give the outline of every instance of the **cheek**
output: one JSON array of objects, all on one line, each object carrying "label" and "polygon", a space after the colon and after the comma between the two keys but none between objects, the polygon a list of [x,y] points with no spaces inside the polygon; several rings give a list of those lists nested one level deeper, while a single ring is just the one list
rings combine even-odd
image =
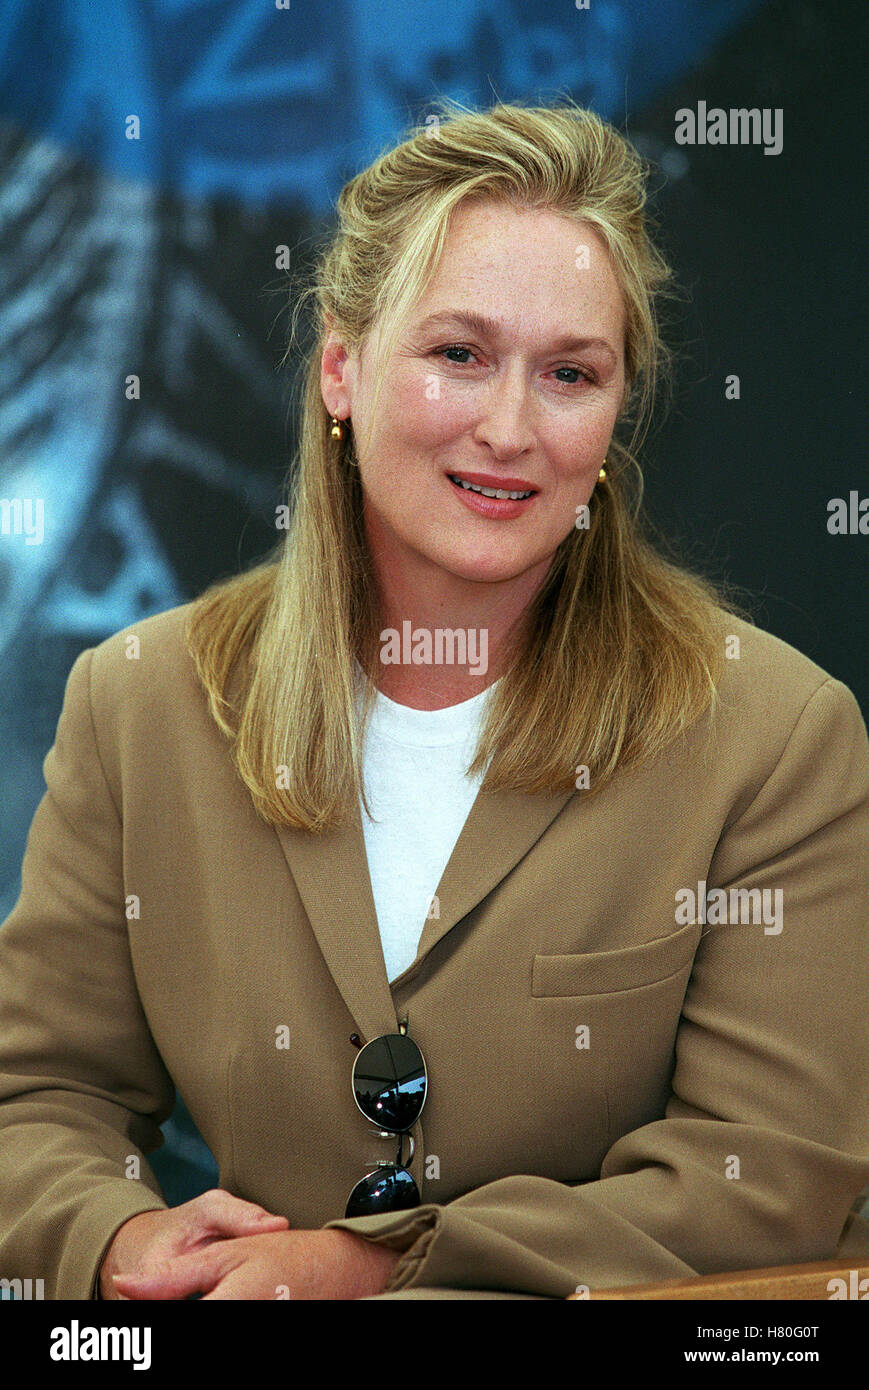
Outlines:
[{"label": "cheek", "polygon": [[395,388],[390,394],[389,413],[380,411],[384,424],[383,436],[391,441],[401,440],[405,446],[404,453],[427,450],[449,441],[466,430],[474,415],[467,393],[457,392],[436,373],[411,374],[395,383]]},{"label": "cheek", "polygon": [[474,419],[474,411],[468,394],[454,391],[437,376],[432,376],[420,392],[415,392],[413,402],[409,401],[405,421],[406,430],[418,436],[426,444],[449,440],[469,429]]},{"label": "cheek", "polygon": [[593,467],[596,471],[604,455],[612,433],[614,418],[610,412],[595,412],[584,417],[578,424],[574,419],[571,424],[551,433],[549,439],[549,451],[559,475],[578,477]]}]

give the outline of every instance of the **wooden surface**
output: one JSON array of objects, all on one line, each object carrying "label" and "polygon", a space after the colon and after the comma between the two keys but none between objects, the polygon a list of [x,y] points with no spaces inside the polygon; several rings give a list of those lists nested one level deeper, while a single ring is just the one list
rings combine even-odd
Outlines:
[{"label": "wooden surface", "polygon": [[[845,1293],[839,1287],[839,1296],[852,1299],[869,1298],[869,1261],[863,1256],[849,1261],[840,1258],[831,1261],[725,1273],[605,1289],[589,1290],[588,1300],[789,1300],[793,1299],[830,1300],[836,1289],[829,1287],[830,1281],[837,1278],[844,1281]],[[568,1299],[581,1299],[584,1295],[573,1293]]]}]

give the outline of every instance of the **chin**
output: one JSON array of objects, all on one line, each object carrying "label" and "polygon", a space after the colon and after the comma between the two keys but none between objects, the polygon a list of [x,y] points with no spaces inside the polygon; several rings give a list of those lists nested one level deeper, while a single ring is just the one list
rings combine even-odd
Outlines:
[{"label": "chin", "polygon": [[490,583],[505,582],[519,577],[535,562],[531,560],[524,560],[520,557],[507,557],[501,552],[491,555],[470,556],[465,552],[437,560],[441,567],[456,577],[473,582]]}]

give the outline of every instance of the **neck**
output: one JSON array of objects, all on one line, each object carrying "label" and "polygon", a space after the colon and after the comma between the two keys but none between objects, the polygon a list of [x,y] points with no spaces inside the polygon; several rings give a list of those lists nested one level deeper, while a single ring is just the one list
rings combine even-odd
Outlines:
[{"label": "neck", "polygon": [[380,659],[375,676],[376,687],[390,699],[413,708],[434,710],[461,703],[483,692],[509,668],[511,636],[519,632],[530,603],[549,571],[550,559],[514,579],[488,583],[456,577],[437,565],[411,558],[374,566],[379,605],[379,632],[389,634],[379,642]]}]

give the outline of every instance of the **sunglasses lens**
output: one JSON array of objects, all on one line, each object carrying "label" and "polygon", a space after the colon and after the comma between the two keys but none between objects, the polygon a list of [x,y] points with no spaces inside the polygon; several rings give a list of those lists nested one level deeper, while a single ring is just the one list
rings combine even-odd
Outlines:
[{"label": "sunglasses lens", "polygon": [[426,1094],[426,1073],[423,1058],[415,1042],[406,1035],[393,1034],[379,1037],[364,1046],[357,1055],[353,1069],[352,1085],[358,1106],[365,1116],[384,1130],[397,1133],[407,1131],[420,1118]]},{"label": "sunglasses lens", "polygon": [[405,1169],[390,1166],[381,1168],[365,1177],[354,1187],[347,1204],[345,1217],[362,1216],[403,1210],[417,1206],[420,1200],[418,1188],[410,1173]]}]

